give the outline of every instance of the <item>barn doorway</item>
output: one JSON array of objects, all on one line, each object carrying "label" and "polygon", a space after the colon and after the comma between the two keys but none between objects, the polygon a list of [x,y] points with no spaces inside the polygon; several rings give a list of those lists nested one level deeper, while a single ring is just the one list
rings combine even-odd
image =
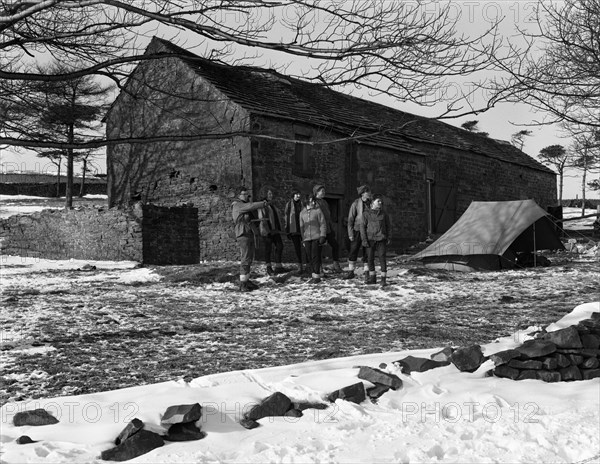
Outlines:
[{"label": "barn doorway", "polygon": [[456,186],[452,183],[444,181],[434,181],[430,210],[432,226],[432,231],[437,234],[446,232],[456,221],[456,213],[457,191]]},{"label": "barn doorway", "polygon": [[164,207],[152,205],[143,205],[142,233],[143,243],[143,263],[159,265],[190,264],[199,264],[200,252],[200,244],[198,226],[198,209],[191,207]]}]

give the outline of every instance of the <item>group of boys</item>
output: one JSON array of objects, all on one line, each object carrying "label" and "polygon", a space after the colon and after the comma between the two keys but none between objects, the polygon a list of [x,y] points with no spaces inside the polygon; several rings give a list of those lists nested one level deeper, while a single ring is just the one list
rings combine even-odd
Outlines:
[{"label": "group of boys", "polygon": [[[265,248],[265,260],[267,264],[267,274],[272,275],[289,271],[283,267],[281,258],[283,247],[281,235],[286,234],[293,244],[298,261],[298,273],[303,274],[303,261],[308,261],[302,249],[302,239],[299,224],[299,215],[303,207],[300,191],[293,191],[291,199],[287,202],[283,217],[273,202],[273,188],[263,187],[260,194],[261,200],[257,202],[249,202],[250,196],[247,188],[242,187],[232,207],[235,235],[241,253],[240,268],[240,291],[245,292],[257,289],[259,285],[249,279],[255,250],[258,246],[259,237],[262,237]],[[361,249],[366,284],[376,284],[375,261],[375,252],[379,256],[381,271],[380,282],[382,287],[387,285],[386,249],[391,240],[392,228],[388,214],[382,209],[382,195],[373,195],[366,184],[357,188],[359,197],[352,203],[348,216],[348,237],[350,241],[349,262],[349,270],[342,278],[349,279],[355,278],[356,262]],[[326,234],[321,243],[331,245],[333,265],[331,270],[336,273],[341,273],[342,269],[339,262],[339,246],[331,218],[329,206],[325,198],[326,192],[324,185],[318,184],[313,187],[313,198],[325,216]],[[274,263],[271,262],[271,248],[275,246]],[[285,224],[282,230],[281,223]]]}]

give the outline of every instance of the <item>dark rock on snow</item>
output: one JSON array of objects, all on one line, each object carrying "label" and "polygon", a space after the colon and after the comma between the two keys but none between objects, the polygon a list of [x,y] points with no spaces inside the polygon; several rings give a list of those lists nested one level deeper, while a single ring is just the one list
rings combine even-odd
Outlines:
[{"label": "dark rock on snow", "polygon": [[559,348],[582,348],[583,346],[579,334],[577,330],[574,326],[572,326],[552,332],[548,332],[542,339],[547,340],[553,343]]},{"label": "dark rock on snow", "polygon": [[127,424],[127,425],[121,432],[115,440],[115,444],[118,445],[142,429],[144,425],[142,421],[136,418],[135,418]]},{"label": "dark rock on snow", "polygon": [[402,380],[394,374],[387,373],[383,371],[376,369],[364,366],[362,366],[359,371],[358,376],[359,379],[366,380],[372,383],[381,385],[386,386],[392,389],[392,390],[396,390],[402,387]]},{"label": "dark rock on snow", "polygon": [[430,358],[435,361],[447,362],[449,363],[450,362],[450,358],[455,349],[450,346],[446,347],[440,351],[431,355]]},{"label": "dark rock on snow", "polygon": [[494,363],[497,366],[504,364],[506,364],[511,360],[520,356],[522,354],[518,350],[514,349],[509,349],[507,350],[501,351],[490,355],[489,357]]},{"label": "dark rock on snow", "polygon": [[335,402],[338,398],[341,399],[358,404],[362,403],[366,398],[364,384],[361,382],[348,386],[338,390],[331,393],[327,397],[328,401]]},{"label": "dark rock on snow", "polygon": [[450,365],[450,361],[438,361],[430,359],[408,356],[404,358],[395,362],[402,367],[402,372],[409,375],[413,372],[424,372],[434,368]]},{"label": "dark rock on snow", "polygon": [[198,403],[193,404],[172,406],[168,407],[161,419],[161,424],[166,425],[180,423],[195,422],[201,418],[201,412],[202,406]]},{"label": "dark rock on snow", "polygon": [[13,419],[13,424],[16,426],[26,426],[24,425],[36,426],[51,425],[60,422],[53,416],[44,409],[40,408],[35,410],[18,412]]},{"label": "dark rock on snow", "polygon": [[479,345],[473,345],[466,347],[461,347],[454,351],[451,357],[451,361],[461,372],[474,372],[481,365],[484,360],[483,354]]},{"label": "dark rock on snow", "polygon": [[567,381],[574,380],[574,381],[581,380],[583,379],[581,372],[578,367],[574,366],[569,366],[569,367],[561,369],[559,370],[560,374],[563,381]]},{"label": "dark rock on snow", "polygon": [[195,422],[180,423],[174,424],[169,427],[168,432],[165,438],[166,441],[188,441],[199,440],[205,437],[206,433],[201,431],[201,429],[197,426],[196,426]]},{"label": "dark rock on snow", "polygon": [[243,415],[246,419],[258,420],[265,417],[278,416],[284,416],[287,411],[292,408],[292,402],[287,396],[280,392],[276,392],[264,399],[258,404],[252,407],[248,412]]},{"label": "dark rock on snow", "polygon": [[126,461],[142,455],[156,448],[163,446],[164,444],[163,438],[159,434],[142,429],[117,446],[101,453],[101,459],[113,461]]},{"label": "dark rock on snow", "polygon": [[509,367],[507,364],[503,364],[498,366],[493,370],[495,375],[499,377],[512,379],[513,380],[517,380],[520,374],[520,370]]},{"label": "dark rock on snow", "polygon": [[245,428],[248,429],[253,429],[259,427],[260,425],[258,422],[252,419],[244,418],[242,418],[239,423]]},{"label": "dark rock on snow", "polygon": [[16,439],[16,443],[19,444],[27,444],[36,443],[37,441],[32,440],[29,436],[25,435],[22,435]]},{"label": "dark rock on snow", "polygon": [[368,389],[367,388],[366,395],[372,400],[376,400],[382,396],[384,394],[390,390],[390,387],[383,385],[375,385],[375,386]]},{"label": "dark rock on snow", "polygon": [[542,339],[526,340],[522,345],[516,348],[522,356],[528,358],[532,358],[544,356],[548,355],[556,351],[556,345],[550,341]]}]

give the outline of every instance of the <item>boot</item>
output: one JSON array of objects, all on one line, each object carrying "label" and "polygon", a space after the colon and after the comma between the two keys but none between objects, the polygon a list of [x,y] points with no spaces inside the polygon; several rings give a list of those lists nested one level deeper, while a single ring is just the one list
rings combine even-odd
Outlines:
[{"label": "boot", "polygon": [[239,290],[241,292],[249,292],[253,290],[253,289],[250,288],[248,284],[248,281],[240,281]]},{"label": "boot", "polygon": [[297,273],[298,276],[302,276],[304,273],[304,268],[302,264],[298,264]]},{"label": "boot", "polygon": [[338,261],[335,261],[333,262],[332,271],[336,273],[341,273],[342,271],[342,269]]},{"label": "boot", "polygon": [[376,275],[374,274],[369,274],[368,281],[367,279],[367,284],[372,285],[377,283],[376,280]]},{"label": "boot", "polygon": [[369,283],[369,272],[367,271],[366,270],[363,274],[364,283],[367,284]]},{"label": "boot", "polygon": [[272,267],[269,264],[266,268],[266,271],[269,276],[271,276],[275,275],[275,274]]},{"label": "boot", "polygon": [[355,276],[354,270],[351,270],[343,276],[343,279],[353,279]]},{"label": "boot", "polygon": [[259,289],[260,287],[258,284],[250,280],[249,280],[247,281],[246,282],[247,286],[250,290],[251,291]]},{"label": "boot", "polygon": [[380,280],[380,284],[381,288],[383,288],[387,286],[387,276],[381,276]]}]

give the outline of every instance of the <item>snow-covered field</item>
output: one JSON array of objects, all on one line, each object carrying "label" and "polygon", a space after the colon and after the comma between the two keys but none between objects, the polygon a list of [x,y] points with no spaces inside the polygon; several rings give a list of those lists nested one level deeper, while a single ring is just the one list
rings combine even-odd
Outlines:
[{"label": "snow-covered field", "polygon": [[[160,431],[160,417],[169,405],[200,403],[204,409],[199,424],[207,434],[201,441],[169,443],[132,461],[157,463],[334,462],[466,463],[505,462],[600,463],[600,379],[550,384],[535,380],[514,381],[484,376],[491,366],[489,361],[474,373],[461,373],[452,365],[408,376],[392,363],[408,355],[426,357],[448,345],[482,344],[485,356],[517,345],[542,327],[554,330],[577,322],[600,308],[598,249],[586,240],[578,253],[551,254],[551,267],[480,273],[455,273],[427,270],[398,256],[390,260],[390,285],[385,291],[331,274],[320,286],[310,286],[294,275],[279,284],[264,276],[264,267],[257,264],[255,278],[263,288],[245,295],[236,291],[237,263],[210,263],[188,266],[139,267],[136,262],[62,261],[5,256],[0,259],[0,426],[0,463],[95,463],[129,421],[136,417]],[[248,431],[237,423],[249,406],[278,390],[296,401],[322,402],[328,392],[357,382],[358,366],[380,366],[403,379],[403,388],[385,393],[376,404],[367,400],[359,405],[339,400],[324,409],[307,409],[301,418],[281,417],[260,419],[261,427]],[[60,419],[60,424],[37,427],[12,425],[16,412],[43,407]],[[14,440],[25,434],[38,442],[20,446]]]},{"label": "snow-covered field", "polygon": [[[139,417],[151,430],[161,430],[160,417],[171,405],[199,403],[203,406],[203,416],[198,423],[207,434],[201,441],[171,442],[131,461],[153,463],[280,462],[284,463],[331,462],[365,463],[376,462],[423,463],[439,462],[456,463],[531,463],[535,462],[600,463],[600,379],[576,382],[550,384],[535,380],[514,381],[484,376],[492,365],[490,360],[474,373],[461,373],[452,365],[423,373],[403,374],[392,362],[409,355],[428,357],[435,349],[347,357],[271,368],[230,372],[196,378],[188,382],[181,380],[79,396],[71,396],[5,404],[2,408],[2,463],[40,462],[49,463],[98,462],[101,451],[111,448],[115,438],[130,420]],[[403,379],[402,389],[387,392],[376,404],[367,400],[359,405],[338,399],[323,410],[306,410],[301,418],[281,417],[260,419],[260,428],[246,431],[238,422],[247,408],[276,391],[284,393],[294,401],[322,402],[330,391],[358,382],[358,366],[378,366],[387,363],[387,370]],[[61,420],[58,424],[38,427],[12,425],[12,419],[18,411],[43,407]],[[529,329],[484,345],[484,355],[514,347],[528,337]],[[596,301],[576,307],[562,324],[560,320],[551,329],[568,326],[600,309]],[[38,443],[19,445],[14,442],[20,435],[28,435]]]},{"label": "snow-covered field", "polygon": [[[25,195],[8,195],[0,194],[0,219],[6,218],[18,214],[30,214],[47,209],[64,209],[65,198],[41,197]],[[77,196],[74,197],[74,206],[89,205],[102,205],[107,203],[107,195],[89,194],[81,198]]]}]

